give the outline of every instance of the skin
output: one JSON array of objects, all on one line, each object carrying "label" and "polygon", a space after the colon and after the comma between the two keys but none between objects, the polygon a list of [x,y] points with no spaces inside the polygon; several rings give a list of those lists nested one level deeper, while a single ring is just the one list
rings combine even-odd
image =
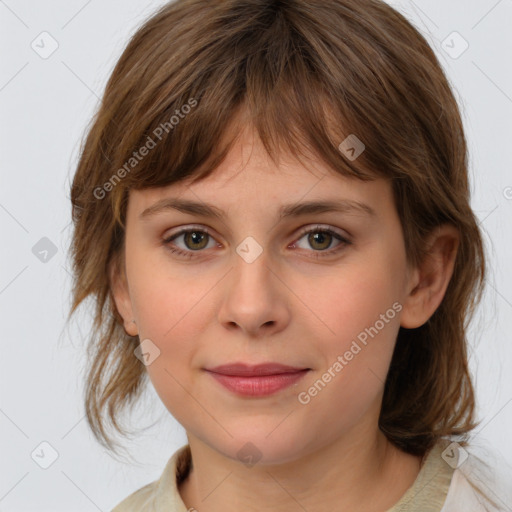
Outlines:
[{"label": "skin", "polygon": [[[444,225],[431,235],[429,257],[417,268],[408,267],[400,221],[395,208],[390,184],[382,179],[368,182],[344,178],[316,160],[307,168],[292,158],[282,158],[278,167],[271,161],[254,132],[247,127],[225,161],[207,179],[192,185],[184,181],[167,187],[130,192],[126,222],[125,271],[113,267],[111,276],[115,301],[128,334],[153,341],[161,354],[146,367],[155,390],[168,410],[187,431],[194,468],[179,490],[186,507],[204,511],[292,511],[302,507],[309,512],[332,510],[384,511],[397,502],[418,476],[421,460],[393,447],[377,427],[384,385],[399,327],[415,328],[426,322],[440,304],[452,273],[458,242],[456,229]],[[250,363],[275,362],[311,369],[299,382],[266,398],[239,397],[222,387],[203,368],[238,361]],[[297,396],[314,384],[350,346],[358,334],[371,326],[397,302],[403,307],[307,405],[299,403]],[[284,204],[341,198],[364,202],[376,211],[375,217],[353,212],[330,212],[277,220],[277,209]],[[226,212],[223,220],[168,209],[141,220],[140,213],[163,198],[176,197],[212,204]],[[182,227],[209,228],[212,238],[192,240],[181,234],[172,243],[194,255],[190,260],[172,253],[163,241]],[[253,237],[264,251],[250,264],[235,251],[247,236]],[[332,236],[316,242],[300,232],[304,227],[318,234],[317,223],[350,240],[346,245]],[[256,446],[262,458],[250,468],[236,454],[248,441]],[[332,254],[316,259],[320,252]]]}]

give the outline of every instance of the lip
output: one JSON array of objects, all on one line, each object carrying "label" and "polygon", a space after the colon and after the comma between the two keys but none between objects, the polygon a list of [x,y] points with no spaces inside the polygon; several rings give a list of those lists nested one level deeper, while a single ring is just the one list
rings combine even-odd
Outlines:
[{"label": "lip", "polygon": [[208,368],[207,371],[228,376],[253,377],[257,377],[282,374],[293,373],[309,369],[310,368],[296,367],[275,363],[265,363],[254,365],[250,365],[243,363],[231,363],[229,364],[222,365],[212,368]]},{"label": "lip", "polygon": [[242,363],[234,363],[219,366],[206,370],[214,379],[230,391],[238,395],[258,397],[271,395],[292,385],[302,378],[311,369],[305,368],[294,367],[277,363],[268,363],[256,365],[249,365]]}]

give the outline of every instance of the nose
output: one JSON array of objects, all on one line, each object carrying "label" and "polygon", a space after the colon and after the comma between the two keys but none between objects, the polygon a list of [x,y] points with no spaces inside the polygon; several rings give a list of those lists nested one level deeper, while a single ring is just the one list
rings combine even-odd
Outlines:
[{"label": "nose", "polygon": [[253,261],[247,260],[235,253],[233,267],[226,278],[221,288],[222,302],[218,315],[219,323],[232,332],[238,330],[248,337],[258,338],[275,334],[285,329],[290,320],[290,293],[279,274],[279,267],[271,262],[265,250]]}]

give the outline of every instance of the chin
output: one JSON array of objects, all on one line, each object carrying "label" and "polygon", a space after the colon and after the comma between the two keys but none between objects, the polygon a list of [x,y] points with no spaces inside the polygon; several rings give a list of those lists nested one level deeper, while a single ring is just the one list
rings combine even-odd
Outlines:
[{"label": "chin", "polygon": [[276,431],[269,435],[270,430],[266,430],[257,431],[253,428],[250,433],[246,430],[239,433],[231,432],[233,438],[218,440],[208,443],[211,447],[224,456],[243,463],[249,468],[256,464],[261,465],[277,465],[287,463],[295,460],[302,455],[304,455],[305,447],[309,442],[300,436],[292,436],[288,435],[284,436]]}]

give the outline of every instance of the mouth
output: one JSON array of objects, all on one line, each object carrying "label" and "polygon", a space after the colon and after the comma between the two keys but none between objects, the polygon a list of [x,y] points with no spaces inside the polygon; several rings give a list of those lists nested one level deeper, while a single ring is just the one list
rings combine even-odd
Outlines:
[{"label": "mouth", "polygon": [[274,363],[269,363],[257,365],[249,365],[242,363],[234,363],[205,369],[217,382],[230,391],[238,395],[245,396],[259,397],[271,395],[288,387],[295,383],[304,377],[311,369],[307,368],[296,367]]}]

